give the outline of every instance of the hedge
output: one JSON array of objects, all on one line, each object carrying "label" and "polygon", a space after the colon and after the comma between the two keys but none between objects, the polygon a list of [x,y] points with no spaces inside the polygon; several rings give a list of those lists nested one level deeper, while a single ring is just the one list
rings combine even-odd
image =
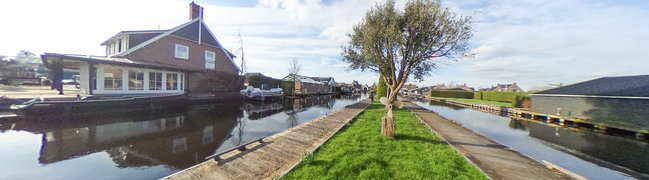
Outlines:
[{"label": "hedge", "polygon": [[429,92],[429,96],[434,97],[456,98],[474,99],[474,93],[472,92],[467,91],[451,90],[432,90]]},{"label": "hedge", "polygon": [[482,92],[480,91],[475,91],[474,94],[474,99],[481,100],[483,100],[482,96]]},{"label": "hedge", "polygon": [[475,92],[474,95],[475,99],[480,100],[495,101],[512,103],[513,108],[514,107],[519,107],[521,106],[520,102],[526,99],[529,99],[529,95],[526,93],[509,92],[487,91],[482,91],[480,92]]}]

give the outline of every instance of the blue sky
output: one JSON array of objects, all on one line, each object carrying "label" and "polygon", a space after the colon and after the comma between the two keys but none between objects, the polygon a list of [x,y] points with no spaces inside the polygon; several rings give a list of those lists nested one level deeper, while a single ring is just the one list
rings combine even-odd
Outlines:
[{"label": "blue sky", "polygon": [[[441,60],[438,69],[422,82],[412,82],[418,85],[432,85],[442,83],[464,83],[477,88],[503,83],[516,82],[526,90],[544,88],[551,84],[568,84],[605,76],[648,74],[649,56],[649,1],[604,1],[566,0],[559,1],[528,0],[464,0],[460,1],[443,1],[446,6],[464,15],[472,15],[475,21],[474,37],[471,41],[471,49],[476,55],[473,59]],[[381,0],[243,0],[197,0],[205,9],[205,22],[224,46],[234,52],[240,45],[238,34],[242,34],[248,70],[279,78],[286,76],[291,59],[297,59],[304,67],[303,74],[311,76],[333,76],[337,81],[350,82],[355,79],[367,84],[376,83],[377,75],[370,72],[346,71],[346,65],[340,61],[340,48],[347,40],[346,34],[354,24],[360,22],[365,12]],[[27,50],[37,53],[50,52],[80,54],[103,55],[105,50],[99,44],[119,31],[132,30],[168,29],[188,21],[188,4],[192,1],[168,0],[142,0],[134,1],[122,0],[100,1],[64,0],[62,1],[32,0],[28,1],[0,1],[0,22],[3,26],[0,36],[0,55],[14,55],[20,50]],[[406,1],[397,1],[400,7]]]}]

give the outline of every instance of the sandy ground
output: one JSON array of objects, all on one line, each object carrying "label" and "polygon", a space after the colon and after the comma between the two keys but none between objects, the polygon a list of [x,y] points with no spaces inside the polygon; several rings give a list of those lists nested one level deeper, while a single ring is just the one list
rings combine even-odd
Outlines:
[{"label": "sandy ground", "polygon": [[0,85],[0,97],[5,96],[6,98],[17,99],[31,99],[39,97],[48,98],[66,98],[75,97],[79,94],[84,97],[89,95],[81,93],[74,85],[64,85],[63,90],[64,88],[64,95],[59,95],[57,90],[51,90],[49,86],[34,86],[28,85],[14,86]]}]

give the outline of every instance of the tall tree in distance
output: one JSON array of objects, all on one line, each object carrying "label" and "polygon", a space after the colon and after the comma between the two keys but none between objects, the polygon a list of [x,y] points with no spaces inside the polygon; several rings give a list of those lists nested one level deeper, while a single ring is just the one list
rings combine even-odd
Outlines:
[{"label": "tall tree in distance", "polygon": [[389,89],[389,93],[385,104],[388,109],[387,116],[387,126],[383,126],[384,135],[393,138],[395,129],[385,131],[391,124],[394,128],[394,120],[392,116],[392,106],[395,102],[399,91],[412,74],[416,80],[423,80],[424,76],[429,75],[432,70],[436,68],[436,60],[441,58],[454,59],[466,55],[468,51],[468,41],[472,36],[471,17],[458,15],[448,8],[444,8],[439,0],[412,0],[407,2],[404,10],[396,9],[394,0],[389,0],[384,4],[378,5],[367,12],[362,22],[353,27],[353,32],[349,34],[350,40],[343,48],[342,56],[344,61],[350,63],[349,69],[371,70],[380,74]]},{"label": "tall tree in distance", "polygon": [[385,97],[387,93],[387,87],[383,79],[383,76],[381,75],[380,74],[379,79],[377,89],[376,99],[380,99],[381,97]]}]

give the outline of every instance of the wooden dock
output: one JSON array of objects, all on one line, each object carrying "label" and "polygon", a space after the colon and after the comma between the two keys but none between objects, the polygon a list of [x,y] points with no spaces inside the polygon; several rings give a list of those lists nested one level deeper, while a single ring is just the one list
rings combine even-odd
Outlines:
[{"label": "wooden dock", "polygon": [[627,135],[634,135],[636,139],[645,140],[649,140],[649,130],[631,127],[625,127],[612,125],[601,123],[590,122],[586,119],[556,115],[536,112],[521,108],[514,108],[496,105],[477,103],[471,103],[453,100],[442,99],[442,98],[429,97],[426,99],[443,102],[486,112],[499,115],[504,115],[521,120],[534,121],[538,121],[550,124],[555,124],[560,126],[564,126],[582,128],[592,129],[599,132]]},{"label": "wooden dock", "polygon": [[339,130],[368,106],[370,102],[368,98],[357,103],[351,105],[322,117],[315,119],[264,139],[261,143],[257,141],[245,146],[242,151],[236,150],[226,154],[219,156],[220,160],[210,159],[204,162],[189,168],[163,178],[161,179],[270,179],[282,176],[288,172],[300,162],[303,156],[314,151],[318,148]]}]

